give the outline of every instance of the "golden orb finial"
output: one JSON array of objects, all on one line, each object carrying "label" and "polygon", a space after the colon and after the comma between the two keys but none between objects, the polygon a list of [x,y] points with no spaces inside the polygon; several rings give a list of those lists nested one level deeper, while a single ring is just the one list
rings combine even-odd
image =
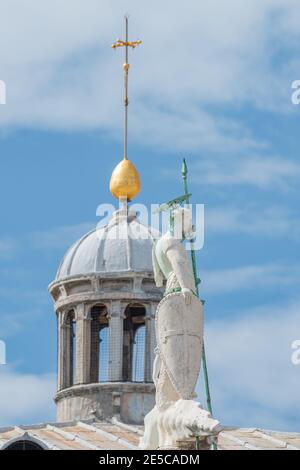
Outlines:
[{"label": "golden orb finial", "polygon": [[125,88],[124,103],[125,110],[124,119],[124,159],[117,165],[112,174],[110,184],[110,191],[117,199],[124,198],[131,201],[140,191],[140,177],[136,168],[132,162],[128,160],[127,155],[128,129],[128,107],[129,103],[128,94],[128,75],[130,66],[128,62],[128,48],[131,47],[132,49],[141,44],[141,40],[133,41],[129,41],[128,36],[128,16],[125,16],[125,30],[126,34],[125,41],[118,39],[112,46],[112,48],[116,49],[120,47],[125,47],[125,63],[123,64],[124,76],[124,90]]},{"label": "golden orb finial", "polygon": [[141,186],[140,183],[140,176],[136,168],[133,163],[129,160],[124,158],[116,167],[113,172],[111,177],[110,184],[110,190],[114,197],[118,199],[125,198],[130,201],[139,194]]}]

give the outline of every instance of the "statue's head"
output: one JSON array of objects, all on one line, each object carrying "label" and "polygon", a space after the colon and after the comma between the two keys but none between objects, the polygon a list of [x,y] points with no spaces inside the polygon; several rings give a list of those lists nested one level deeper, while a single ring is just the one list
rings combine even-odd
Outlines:
[{"label": "statue's head", "polygon": [[176,238],[181,240],[186,239],[190,240],[195,238],[195,232],[192,220],[192,211],[187,208],[180,207],[176,209],[172,212],[172,235]]}]

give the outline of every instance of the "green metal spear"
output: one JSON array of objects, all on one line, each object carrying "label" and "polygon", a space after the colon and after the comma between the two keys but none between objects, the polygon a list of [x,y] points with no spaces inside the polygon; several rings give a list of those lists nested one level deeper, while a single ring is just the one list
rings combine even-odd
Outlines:
[{"label": "green metal spear", "polygon": [[[205,347],[203,340],[203,349],[202,354],[204,377],[204,381],[205,385],[206,397],[208,410],[212,416],[213,415],[211,399],[209,382],[207,365]],[[194,244],[194,240],[190,240],[192,266],[194,277],[196,289],[196,293],[199,298],[199,287],[200,280],[197,273],[197,264],[195,251]],[[186,198],[186,202],[189,206],[190,200],[190,194],[188,190],[187,178],[188,172],[186,161],[187,160],[183,159],[182,168],[182,174],[184,185],[184,190]],[[218,450],[215,442],[213,445],[214,450]]]}]

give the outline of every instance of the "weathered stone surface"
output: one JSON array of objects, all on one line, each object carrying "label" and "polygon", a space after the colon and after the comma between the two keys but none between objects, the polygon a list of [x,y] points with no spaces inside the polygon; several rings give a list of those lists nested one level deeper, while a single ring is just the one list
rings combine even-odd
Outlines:
[{"label": "weathered stone surface", "polygon": [[124,423],[140,424],[143,423],[144,417],[154,405],[154,385],[150,384],[138,383],[109,382],[104,383],[81,385],[76,385],[68,389],[58,392],[55,397],[55,401],[57,406],[57,421],[62,422],[84,419],[96,419],[106,420],[118,415]]},{"label": "weathered stone surface", "polygon": [[[192,236],[192,218],[189,210],[181,209],[173,212],[175,237],[170,231],[165,234],[155,243],[153,251],[153,267],[157,286],[162,286],[164,278],[166,279],[166,290],[164,299],[158,305],[156,319],[157,354],[154,367],[154,380],[156,388],[156,405],[145,418],[145,433],[140,443],[141,449],[177,449],[180,441],[183,445],[191,445],[189,439],[194,436],[198,437],[202,447],[206,447],[211,436],[216,437],[220,431],[219,423],[193,399],[195,387],[199,374],[203,345],[203,306],[201,302],[196,296],[195,280],[188,254],[181,241]],[[180,227],[175,225],[180,220]]]}]

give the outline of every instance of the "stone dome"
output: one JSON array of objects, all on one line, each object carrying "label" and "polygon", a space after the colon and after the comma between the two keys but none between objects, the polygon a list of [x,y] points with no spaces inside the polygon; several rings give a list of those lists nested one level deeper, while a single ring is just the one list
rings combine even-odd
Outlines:
[{"label": "stone dome", "polygon": [[66,278],[79,275],[85,275],[101,273],[152,272],[152,252],[153,240],[159,237],[159,232],[156,230],[143,224],[139,221],[135,212],[121,210],[114,213],[108,224],[94,229],[72,245],[65,255],[59,267],[55,281],[59,281]]}]

